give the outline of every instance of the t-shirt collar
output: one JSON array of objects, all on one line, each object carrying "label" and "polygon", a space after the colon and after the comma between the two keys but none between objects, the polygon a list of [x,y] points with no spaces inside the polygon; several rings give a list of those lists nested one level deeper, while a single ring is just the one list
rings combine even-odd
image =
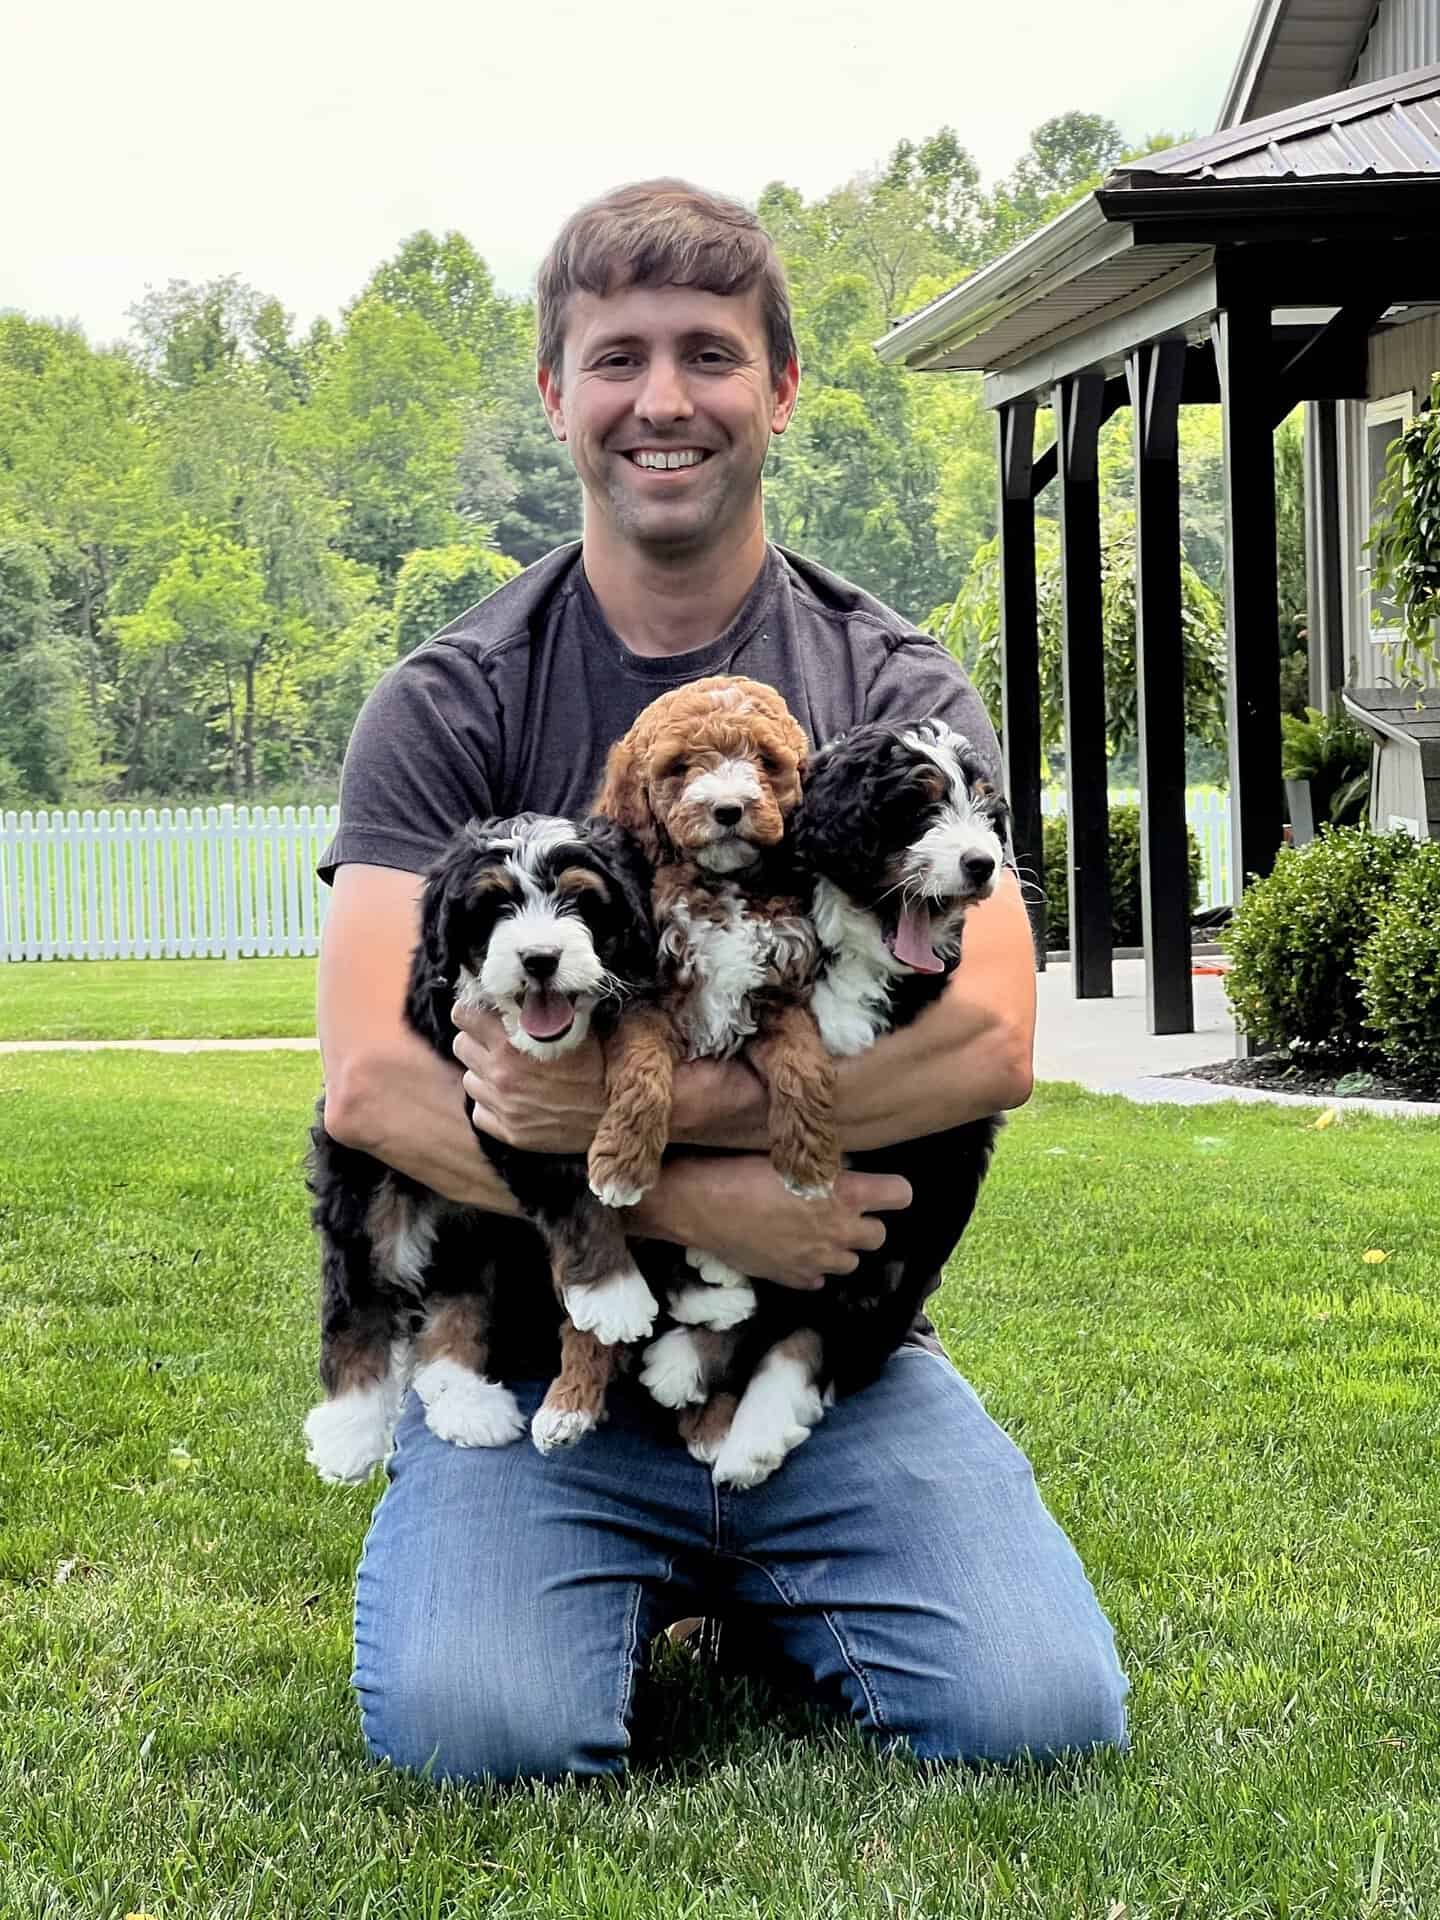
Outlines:
[{"label": "t-shirt collar", "polygon": [[607,620],[593,592],[581,560],[575,571],[576,598],[595,644],[627,672],[656,683],[680,684],[727,670],[730,659],[769,616],[779,582],[782,564],[774,544],[767,543],[764,561],[755,582],[730,624],[721,635],[708,644],[671,656],[639,655],[627,647]]}]

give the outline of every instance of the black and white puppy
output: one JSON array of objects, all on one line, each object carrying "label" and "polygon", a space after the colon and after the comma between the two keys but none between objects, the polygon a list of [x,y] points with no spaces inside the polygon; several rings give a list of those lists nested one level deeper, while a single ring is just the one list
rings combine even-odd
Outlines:
[{"label": "black and white puppy", "polygon": [[[880,1036],[910,1023],[939,996],[960,959],[966,914],[994,891],[1002,868],[1009,812],[968,741],[938,720],[907,726],[864,724],[829,743],[813,760],[794,824],[795,859],[813,880],[812,915],[823,953],[811,1005],[827,1049],[841,1057],[860,1054]],[[807,1435],[831,1398],[873,1382],[916,1320],[926,1292],[961,1238],[990,1160],[1000,1122],[989,1117],[894,1147],[846,1156],[852,1170],[903,1173],[915,1191],[911,1208],[887,1216],[884,1248],[861,1255],[858,1270],[815,1293],[760,1285],[755,1317],[732,1334],[680,1329],[664,1335],[673,1403],[700,1407],[684,1416],[691,1452],[712,1464],[715,1482],[742,1488],[760,1484]]]},{"label": "black and white puppy", "polygon": [[[434,1432],[460,1446],[498,1446],[518,1437],[523,1422],[510,1389],[487,1377],[498,1286],[516,1264],[515,1224],[450,1202],[363,1152],[341,1146],[324,1129],[322,1100],[309,1160],[314,1220],[322,1245],[321,1377],[328,1395],[305,1420],[309,1458],[326,1480],[362,1480],[384,1456],[405,1387],[413,1383]],[[538,1060],[552,1060],[580,1045],[590,1031],[608,1041],[624,1008],[654,991],[655,942],[649,907],[649,868],[630,834],[609,820],[523,815],[468,823],[428,872],[405,1010],[409,1023],[447,1060],[452,1058],[455,1002],[498,1012],[512,1046]],[[571,1443],[603,1418],[605,1390],[618,1359],[617,1344],[644,1338],[653,1326],[657,1303],[629,1253],[619,1216],[590,1194],[585,1158],[531,1153],[479,1132],[476,1139],[545,1243],[566,1321],[561,1330],[562,1368],[531,1426],[541,1452]],[[524,1303],[506,1299],[505,1313],[524,1312]]]}]

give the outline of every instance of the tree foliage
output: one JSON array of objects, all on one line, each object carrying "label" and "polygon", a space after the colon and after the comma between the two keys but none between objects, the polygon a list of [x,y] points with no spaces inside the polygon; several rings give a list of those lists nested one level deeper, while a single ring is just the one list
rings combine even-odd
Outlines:
[{"label": "tree foliage", "polygon": [[[534,307],[499,291],[484,257],[465,234],[416,232],[376,266],[341,314],[300,331],[280,300],[232,275],[146,291],[124,348],[94,349],[76,329],[0,314],[0,800],[262,793],[270,782],[333,781],[357,707],[385,667],[523,567],[581,532],[581,493],[567,453],[552,437],[534,389]],[[1122,153],[1121,135],[1102,117],[1069,112],[1039,126],[1009,174],[988,187],[954,127],[897,142],[887,156],[817,198],[775,181],[757,203],[788,272],[805,379],[791,429],[774,445],[765,481],[768,531],[918,619],[945,607],[986,692],[994,693],[993,646],[980,606],[993,591],[994,423],[973,375],[915,376],[880,363],[873,346],[895,319],[937,297],[1082,194]],[[1205,740],[1219,727],[1214,604],[1224,547],[1214,415],[1186,435],[1187,612],[1193,648],[1192,720]],[[1116,740],[1133,730],[1133,590],[1127,583],[1128,431],[1120,420],[1106,430],[1107,616]],[[1045,623],[1050,737],[1058,732],[1055,601],[1047,588]],[[1041,528],[1053,556],[1052,503],[1041,497]]]}]

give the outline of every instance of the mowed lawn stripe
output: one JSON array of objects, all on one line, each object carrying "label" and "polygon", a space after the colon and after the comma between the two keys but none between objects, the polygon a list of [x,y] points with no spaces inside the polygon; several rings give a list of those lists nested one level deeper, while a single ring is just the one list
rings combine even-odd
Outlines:
[{"label": "mowed lawn stripe", "polygon": [[1440,1127],[1355,1117],[1316,1133],[1311,1114],[1260,1108],[1154,1109],[1048,1088],[1005,1131],[993,1176],[936,1312],[949,1348],[992,1410],[1031,1453],[1045,1497],[1090,1567],[1134,1683],[1132,1752],[1058,1767],[931,1775],[871,1752],[856,1734],[665,1661],[645,1697],[633,1778],[622,1787],[437,1790],[366,1766],[347,1684],[352,1572],[375,1491],[324,1488],[303,1463],[298,1424],[314,1393],[314,1266],[299,1163],[316,1078],[313,1058],[90,1056],[0,1058],[0,1665],[10,1684],[0,1732],[0,1914],[519,1916],[1111,1915],[1422,1914],[1440,1902],[1437,1830],[1440,1595],[1434,1545],[1440,1280],[1433,1248]]},{"label": "mowed lawn stripe", "polygon": [[0,1041],[23,1040],[298,1037],[315,1033],[315,960],[311,958],[258,958],[235,960],[94,961],[13,963],[0,966]]}]

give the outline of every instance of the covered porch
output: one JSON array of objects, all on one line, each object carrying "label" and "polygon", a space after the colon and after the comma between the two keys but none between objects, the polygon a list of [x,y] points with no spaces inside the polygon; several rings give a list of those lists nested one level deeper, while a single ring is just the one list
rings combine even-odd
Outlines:
[{"label": "covered porch", "polygon": [[[1041,707],[1035,528],[1036,497],[1057,482],[1062,574],[1065,757],[1073,994],[1082,1000],[1113,995],[1098,448],[1100,427],[1123,407],[1132,413],[1135,458],[1137,703],[1147,1026],[1154,1035],[1194,1031],[1185,810],[1185,728],[1178,416],[1183,403],[1219,406],[1224,447],[1228,751],[1232,870],[1237,888],[1268,871],[1283,839],[1274,428],[1305,401],[1307,557],[1311,701],[1322,706],[1345,682],[1341,408],[1367,396],[1371,337],[1440,304],[1440,65],[1264,117],[1126,166],[1028,241],[894,327],[876,346],[882,359],[921,371],[979,370],[996,416],[1002,587],[1002,735],[1017,857],[1026,875],[1043,881]],[[1036,456],[1037,411],[1053,409],[1055,442]],[[1044,887],[1031,905],[1043,965]]]}]

